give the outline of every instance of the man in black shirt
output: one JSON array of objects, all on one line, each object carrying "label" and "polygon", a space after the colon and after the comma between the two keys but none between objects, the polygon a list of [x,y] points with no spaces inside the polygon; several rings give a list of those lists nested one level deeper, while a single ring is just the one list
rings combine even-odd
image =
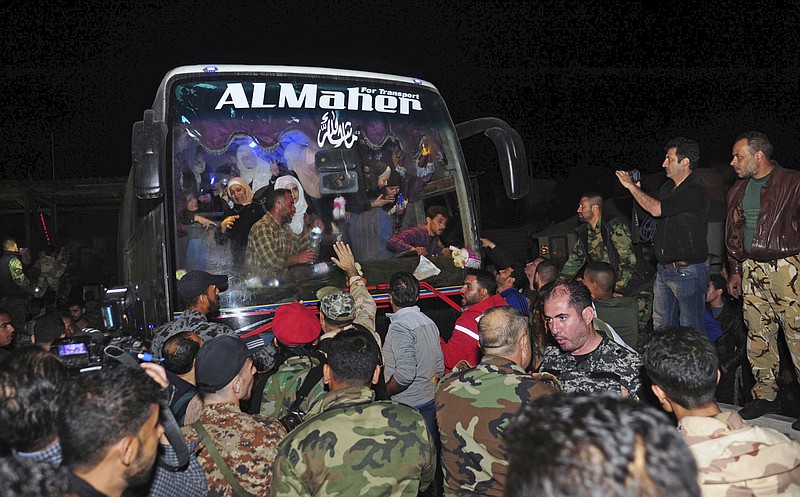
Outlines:
[{"label": "man in black shirt", "polygon": [[658,260],[657,275],[654,284],[653,323],[654,329],[681,325],[705,332],[704,316],[705,296],[710,273],[709,269],[707,240],[709,195],[705,186],[693,170],[699,162],[699,147],[694,140],[677,136],[665,146],[666,155],[663,164],[668,180],[660,189],[658,198],[653,198],[642,190],[639,182],[634,183],[627,171],[615,171],[620,183],[629,190],[638,204],[658,220],[654,241],[655,254]]}]

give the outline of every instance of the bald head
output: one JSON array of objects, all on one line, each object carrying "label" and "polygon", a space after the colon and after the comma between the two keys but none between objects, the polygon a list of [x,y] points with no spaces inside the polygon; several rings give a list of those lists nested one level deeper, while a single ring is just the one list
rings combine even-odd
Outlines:
[{"label": "bald head", "polygon": [[530,348],[528,340],[527,323],[514,308],[504,306],[490,309],[483,314],[479,324],[479,343],[484,354],[503,357],[513,360],[522,367],[526,367],[530,361]]}]

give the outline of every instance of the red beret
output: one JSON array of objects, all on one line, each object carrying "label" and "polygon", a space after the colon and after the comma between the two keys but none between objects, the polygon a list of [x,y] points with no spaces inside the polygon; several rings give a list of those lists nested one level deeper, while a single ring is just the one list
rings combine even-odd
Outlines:
[{"label": "red beret", "polygon": [[276,312],[273,320],[272,327],[275,337],[283,344],[289,346],[296,346],[311,343],[319,337],[321,332],[321,328],[319,319],[312,310],[297,302],[281,305]]}]

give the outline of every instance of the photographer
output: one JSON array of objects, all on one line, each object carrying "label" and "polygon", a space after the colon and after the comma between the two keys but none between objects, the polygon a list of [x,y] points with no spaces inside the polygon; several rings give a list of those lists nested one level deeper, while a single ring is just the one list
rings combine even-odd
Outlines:
[{"label": "photographer", "polygon": [[658,263],[656,279],[654,285],[653,326],[656,330],[671,326],[688,326],[704,332],[705,296],[710,273],[707,242],[709,194],[701,179],[692,171],[698,166],[700,154],[698,144],[693,140],[677,136],[665,146],[666,155],[662,165],[669,180],[661,187],[657,200],[642,191],[640,182],[633,183],[629,171],[615,171],[620,183],[628,190],[639,205],[657,219],[654,247]]}]

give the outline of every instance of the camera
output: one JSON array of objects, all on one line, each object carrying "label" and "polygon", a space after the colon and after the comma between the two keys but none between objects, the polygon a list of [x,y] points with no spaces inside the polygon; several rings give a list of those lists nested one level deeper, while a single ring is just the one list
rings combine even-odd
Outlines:
[{"label": "camera", "polygon": [[303,423],[306,413],[298,410],[291,411],[285,416],[279,419],[279,422],[286,428],[287,432],[291,432],[291,431],[302,423]]},{"label": "camera", "polygon": [[641,181],[641,174],[639,170],[637,169],[633,169],[628,171],[627,171],[633,183],[637,183],[637,182]]}]

